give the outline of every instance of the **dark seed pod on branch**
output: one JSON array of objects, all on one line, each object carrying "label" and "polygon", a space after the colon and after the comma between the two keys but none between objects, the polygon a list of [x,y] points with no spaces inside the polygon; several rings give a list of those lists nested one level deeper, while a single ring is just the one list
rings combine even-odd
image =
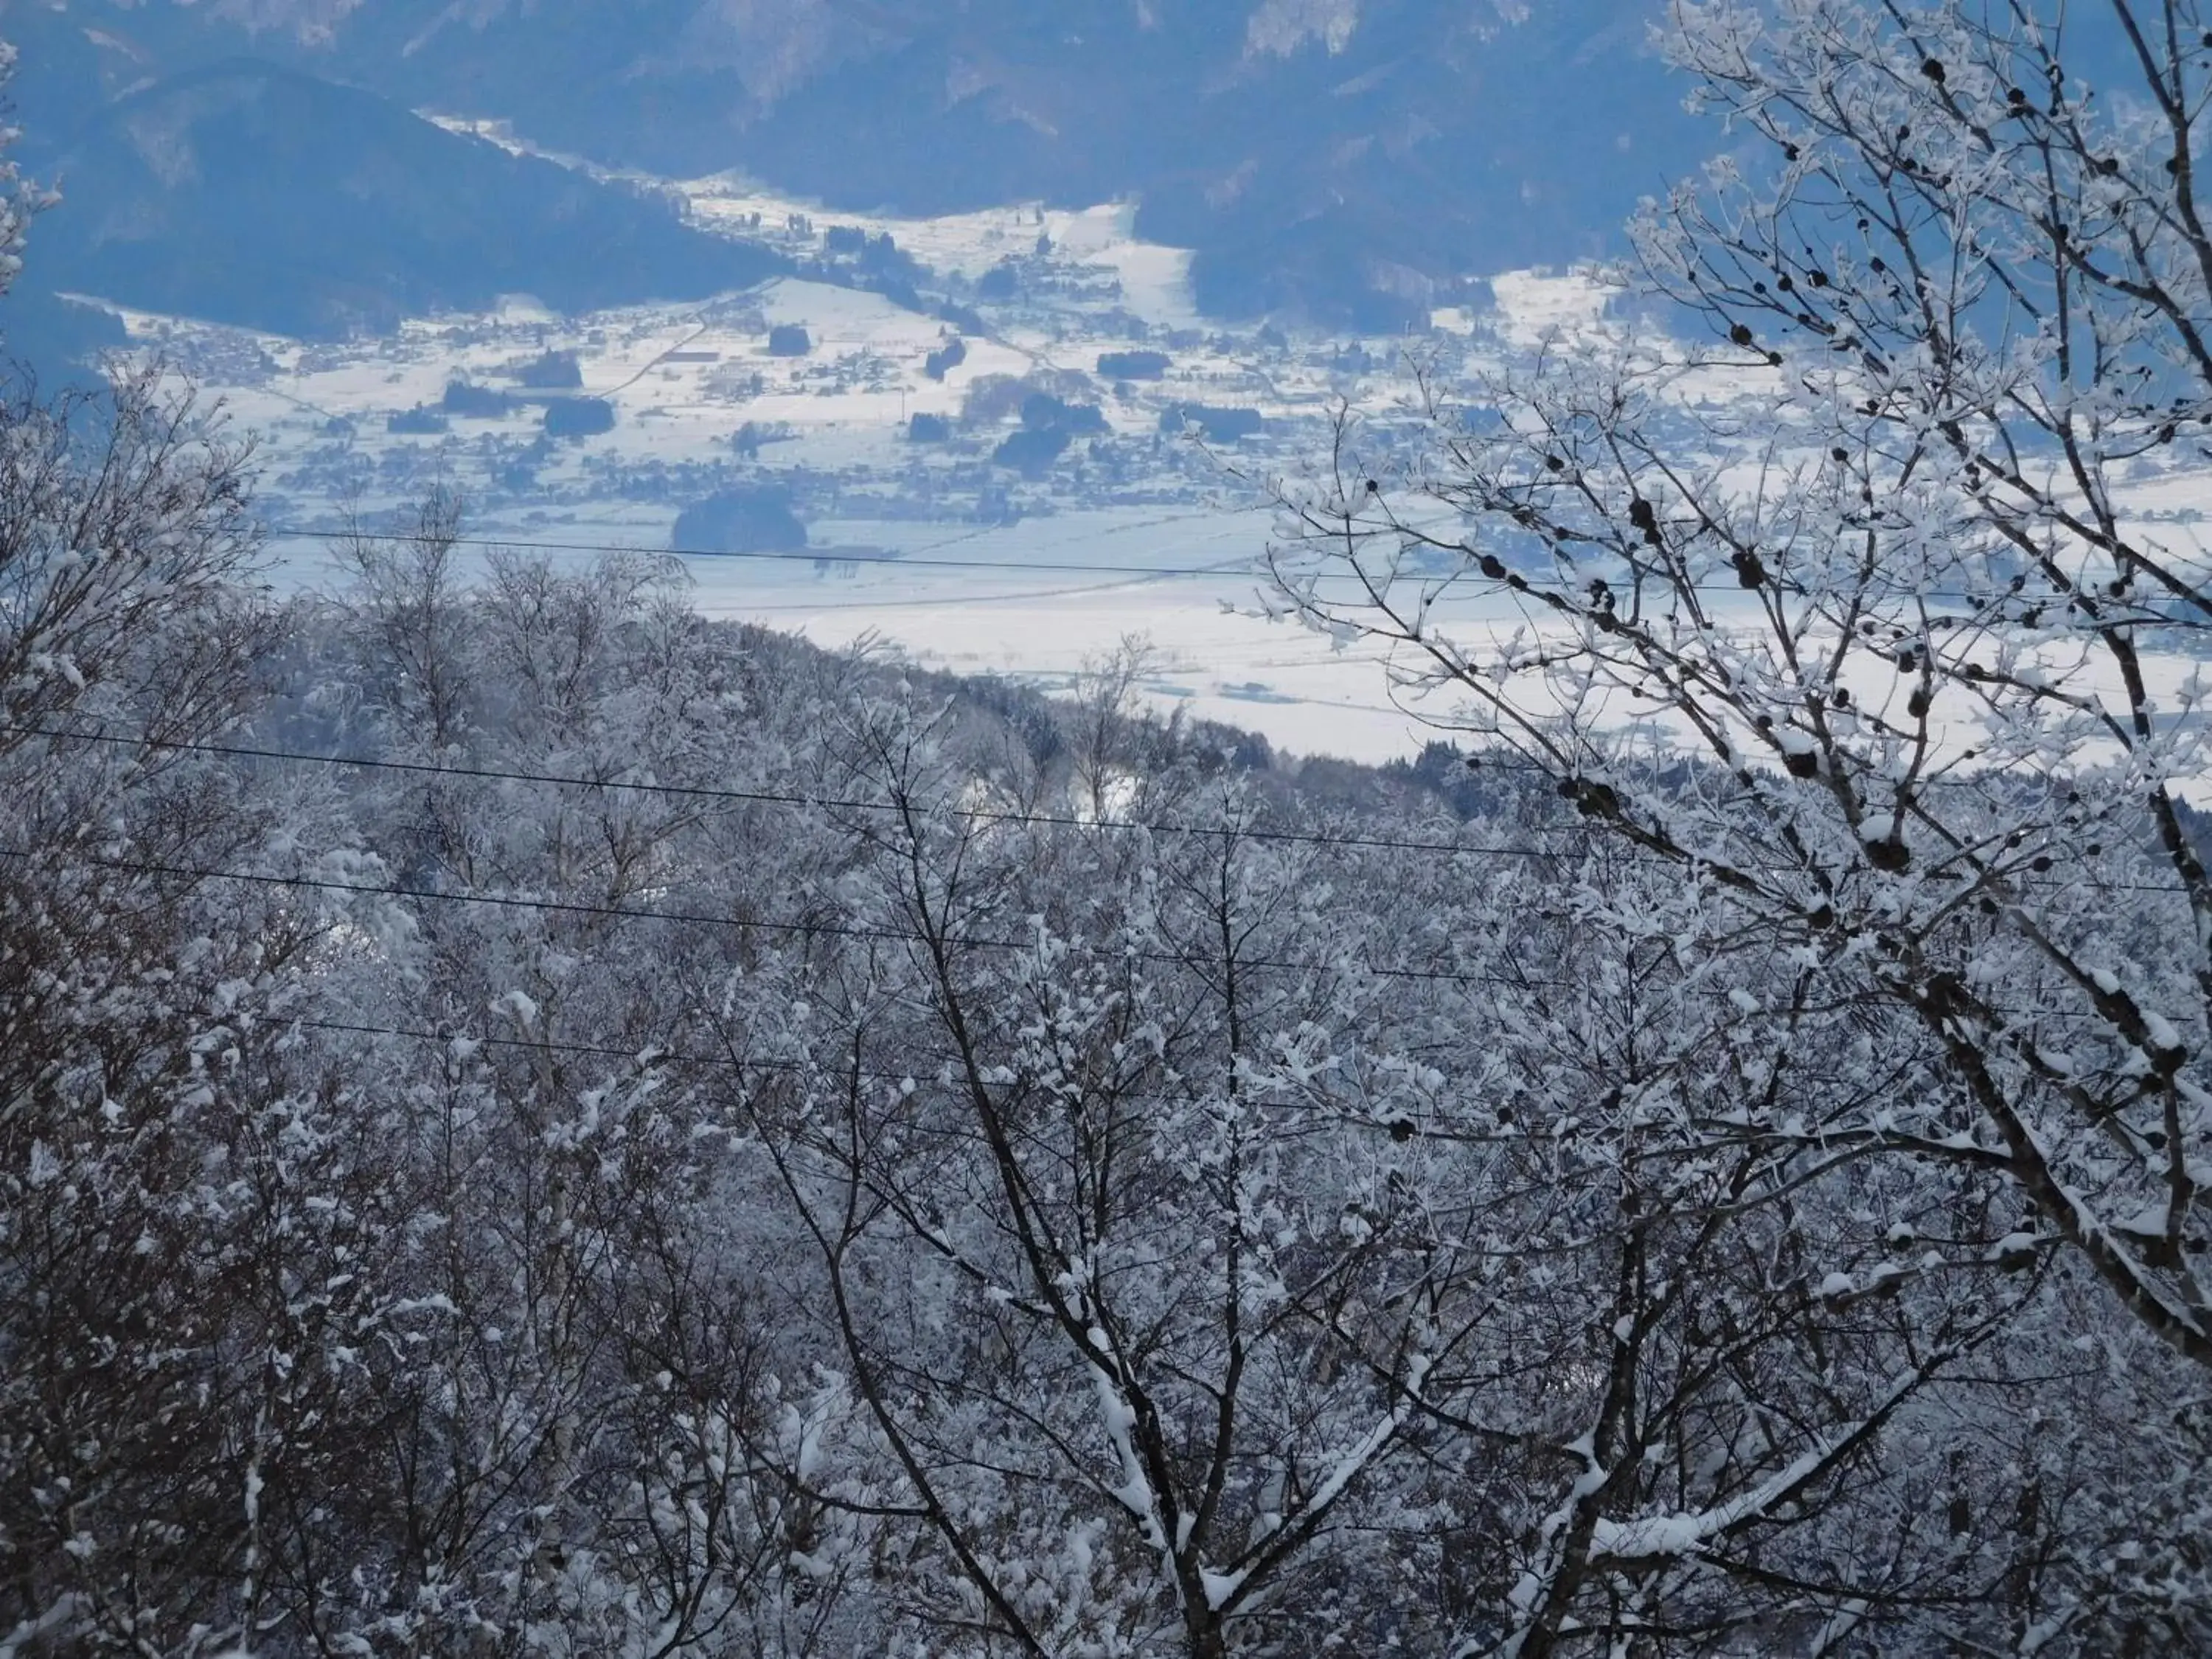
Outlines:
[{"label": "dark seed pod on branch", "polygon": [[1586,816],[1617,818],[1621,815],[1620,801],[1616,793],[1611,787],[1601,783],[1593,783],[1585,786],[1578,794],[1577,805]]},{"label": "dark seed pod on branch", "polygon": [[2024,1273],[2033,1269],[2036,1260],[2036,1251],[2033,1242],[2018,1243],[2009,1237],[1998,1243],[1996,1264],[2001,1270],[2011,1273]]},{"label": "dark seed pod on branch", "polygon": [[1863,842],[1869,864],[1876,869],[1889,873],[1900,873],[1910,868],[1911,854],[1902,841],[1893,836]]}]

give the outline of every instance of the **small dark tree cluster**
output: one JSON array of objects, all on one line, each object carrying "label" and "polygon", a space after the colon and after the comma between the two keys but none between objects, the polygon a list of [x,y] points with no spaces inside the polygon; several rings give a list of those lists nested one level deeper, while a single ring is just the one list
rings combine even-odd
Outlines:
[{"label": "small dark tree cluster", "polygon": [[501,419],[514,410],[515,401],[508,394],[456,378],[447,383],[440,406],[441,412],[450,416],[482,419]]},{"label": "small dark tree cluster", "polygon": [[679,552],[730,553],[796,550],[807,544],[807,529],[793,511],[787,491],[765,486],[724,491],[685,507],[678,515],[672,534],[672,546]]},{"label": "small dark tree cluster", "polygon": [[573,395],[548,400],[543,418],[543,430],[550,438],[579,438],[601,434],[612,429],[617,422],[614,405],[607,399]]},{"label": "small dark tree cluster", "polygon": [[536,358],[520,363],[514,371],[518,384],[527,389],[544,391],[570,391],[580,389],[582,383],[580,368],[575,352],[549,349]]},{"label": "small dark tree cluster", "polygon": [[925,360],[925,373],[932,380],[941,380],[950,370],[966,361],[967,349],[964,339],[957,336],[942,346],[928,353]]},{"label": "small dark tree cluster", "polygon": [[1133,349],[1101,353],[1097,359],[1097,372],[1103,378],[1122,380],[1158,380],[1164,376],[1171,362],[1166,354],[1153,350]]},{"label": "small dark tree cluster", "polygon": [[386,418],[386,431],[397,435],[439,435],[449,431],[449,422],[438,408],[428,405],[417,405],[407,410],[391,412]]}]

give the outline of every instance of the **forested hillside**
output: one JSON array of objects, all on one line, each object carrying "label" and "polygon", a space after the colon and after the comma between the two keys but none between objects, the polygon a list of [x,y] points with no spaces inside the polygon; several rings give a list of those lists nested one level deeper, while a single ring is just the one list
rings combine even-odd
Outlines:
[{"label": "forested hillside", "polygon": [[[1471,388],[1418,384],[1428,447],[1376,446],[1349,408],[1254,557],[1277,611],[1370,648],[1455,736],[1395,769],[1280,760],[1243,733],[1146,712],[1134,642],[1053,697],[703,618],[666,560],[482,556],[449,492],[336,538],[328,584],[270,583],[247,447],[156,371],[0,404],[0,1656],[1302,1659],[1304,1656],[2187,1655],[2212,1649],[2212,930],[2201,643],[2212,599],[2193,520],[2142,517],[2128,492],[2212,423],[2212,246],[2194,183],[2208,21],[2176,0],[2141,45],[2144,95],[2110,124],[2037,26],[1823,0],[1683,8],[1676,53],[1784,167],[1709,174],[1636,227],[1656,293],[1711,327],[1710,348],[1592,325]],[[17,272],[36,191],[0,171],[0,279]],[[1517,625],[1466,626],[1465,589],[1511,596]]]},{"label": "forested hillside", "polygon": [[[1392,331],[1466,276],[1618,249],[1617,223],[1639,197],[1696,161],[1705,143],[1649,53],[1644,35],[1656,12],[1642,0],[1573,0],[1547,8],[1415,0],[1260,0],[1239,4],[1002,0],[951,7],[912,0],[799,0],[444,4],[444,0],[258,0],[252,5],[64,0],[16,8],[6,25],[27,52],[21,96],[37,142],[134,88],[246,55],[421,109],[500,121],[550,151],[680,178],[732,168],[836,209],[934,215],[1037,198],[1071,208],[1135,198],[1144,236],[1200,250],[1195,281],[1205,308],[1234,317],[1278,311]],[[418,167],[406,188],[436,198],[445,181]],[[84,169],[86,200],[106,195],[104,179]]]},{"label": "forested hillside", "polygon": [[150,310],[319,340],[392,330],[404,319],[455,309],[489,310],[505,295],[526,294],[558,310],[579,312],[653,299],[700,299],[756,282],[788,267],[764,249],[692,228],[669,202],[444,130],[373,94],[251,59],[229,59],[141,83],[109,102],[90,96],[63,64],[37,64],[32,73],[62,82],[69,93],[36,147],[43,175],[62,180],[62,198],[42,219],[35,283]]},{"label": "forested hillside", "polygon": [[[237,459],[130,389],[104,422],[11,410],[0,490],[6,608],[0,1158],[2,1630],[10,1652],[1124,1653],[1547,1651],[1654,1627],[1699,1650],[1821,1651],[2063,1631],[2084,1651],[2172,1650],[2203,1632],[2202,1363],[2120,1306],[1974,1129],[1974,1090],[1905,1008],[1747,948],[1735,896],[1613,842],[1578,804],[1510,771],[1443,802],[1444,774],[1346,775],[1318,801],[1226,734],[1132,718],[1111,663],[1071,706],[702,622],[651,559],[557,569],[516,556],[460,580],[447,503],[402,535],[353,540],[340,592],[278,604],[258,595]],[[2166,913],[2120,890],[2076,925],[2162,951]]]}]

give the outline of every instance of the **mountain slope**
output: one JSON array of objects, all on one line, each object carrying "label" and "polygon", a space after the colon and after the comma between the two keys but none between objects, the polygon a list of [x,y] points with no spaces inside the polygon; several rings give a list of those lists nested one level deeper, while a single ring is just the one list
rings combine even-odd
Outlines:
[{"label": "mountain slope", "polygon": [[167,68],[241,47],[374,89],[410,106],[505,119],[544,147],[668,174],[735,168],[837,206],[931,213],[1037,198],[1070,205],[1137,196],[1141,234],[1198,248],[1201,296],[1218,311],[1291,307],[1346,316],[1419,300],[1432,280],[1604,248],[1634,198],[1692,163],[1713,137],[1680,112],[1679,94],[1643,45],[1652,0],[1560,0],[1544,9],[1449,0],[216,0],[211,4],[65,0],[65,16]]},{"label": "mountain slope", "polygon": [[781,267],[771,254],[690,228],[670,204],[443,130],[380,96],[264,63],[234,59],[153,82],[98,107],[33,163],[60,184],[64,201],[35,225],[33,261],[42,283],[136,306],[313,337],[389,326],[404,315],[489,307],[503,293],[527,292],[561,310],[702,295],[757,280]]}]

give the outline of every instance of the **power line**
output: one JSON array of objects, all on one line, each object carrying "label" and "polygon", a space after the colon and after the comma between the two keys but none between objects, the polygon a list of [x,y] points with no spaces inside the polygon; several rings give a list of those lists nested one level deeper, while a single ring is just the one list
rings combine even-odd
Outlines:
[{"label": "power line", "polygon": [[745,604],[741,611],[746,617],[793,613],[805,615],[844,611],[909,611],[1031,603],[1044,600],[1084,598],[1145,586],[1158,578],[1147,574],[1125,575],[1109,571],[1099,571],[1113,579],[1047,589],[1034,588],[926,595],[911,594]]},{"label": "power line", "polygon": [[[1077,574],[1146,579],[1193,579],[1241,574],[1262,574],[1261,553],[1200,565],[1123,564],[1047,560],[998,560],[825,549],[799,550],[722,550],[696,547],[648,548],[629,543],[568,541],[483,536],[440,536],[437,540],[453,546],[556,553],[624,553],[789,565],[845,565],[1027,574]],[[404,529],[380,532],[280,526],[264,527],[271,540],[329,543],[356,537],[368,540],[405,541],[419,538]],[[1915,590],[1914,597],[1973,606],[2032,603],[2026,596],[2008,590],[1984,593],[1961,590]],[[1515,590],[1505,579],[1480,579],[1498,593],[1523,591],[1536,593],[1579,592],[1582,585],[1541,574],[1528,577],[1525,590]],[[1667,588],[1741,598],[1747,592],[1737,582],[1665,583]],[[1414,583],[1468,577],[1469,570],[1407,572],[1395,579]],[[1093,590],[1063,590],[1032,595],[974,595],[951,601],[1061,597],[1066,592]],[[1792,598],[1816,597],[1814,591],[1791,589]],[[1343,580],[1350,574],[1324,569],[1320,574]],[[901,602],[878,599],[866,602],[872,608]],[[1394,532],[1380,529],[1363,533],[1385,537]],[[1477,553],[1462,549],[1470,564]]]},{"label": "power line", "polygon": [[[402,898],[416,902],[475,905],[496,908],[658,921],[879,942],[1015,951],[1029,949],[1034,941],[969,936],[935,938],[925,933],[837,922],[741,918],[702,912],[672,911],[507,895],[460,892],[391,884],[349,883],[326,878],[79,855],[82,865],[128,873],[230,882],[286,889]],[[1334,973],[1352,969],[1384,979],[1504,986],[1511,988],[1572,988],[1576,981],[1352,963],[1329,963],[1252,957],[1240,959],[1238,965],[1253,969]],[[1192,958],[1172,952],[1135,951],[1123,953],[1130,959],[1168,966],[1192,966]],[[27,860],[43,856],[24,849],[0,846],[0,857]]]},{"label": "power line", "polygon": [[[0,734],[210,754],[222,757],[603,790],[780,806],[897,813],[907,810],[900,802],[703,786],[672,785],[316,753],[126,734],[64,731],[0,721]],[[1144,831],[1154,834],[1204,836],[1267,842],[1462,855],[1545,859],[1565,856],[1555,849],[1534,847],[1131,819],[1107,819],[979,807],[961,807],[961,816],[985,822],[1028,826]],[[2181,893],[2188,890],[2170,883],[2109,880],[2094,884],[2100,890]],[[1557,775],[1531,763],[1482,760],[1478,770],[1515,771],[1550,777]],[[2081,884],[2008,874],[2002,878],[2029,886],[2073,887]],[[1780,875],[1802,873],[1781,866],[1765,872]]]},{"label": "power line", "polygon": [[[601,790],[777,806],[898,813],[907,809],[895,801],[720,787],[672,785],[418,762],[337,756],[255,746],[163,738],[146,735],[66,731],[0,722],[0,733],[99,744],[203,753],[222,757]],[[984,822],[1034,826],[1147,831],[1153,834],[1206,836],[1269,842],[1492,856],[1556,857],[1544,848],[1262,828],[1247,828],[1117,818],[1088,819],[1074,816],[980,807],[960,807],[962,816]]]},{"label": "power line", "polygon": [[[507,538],[441,536],[437,539],[453,545],[499,550],[585,553],[635,553],[790,564],[843,564],[991,571],[1139,576],[1152,578],[1191,578],[1224,574],[1251,567],[1255,561],[1248,556],[1199,566],[1127,565],[1045,560],[994,560],[836,550],[784,551],[762,550],[736,550],[675,547],[658,550],[615,543],[549,541]],[[270,526],[265,532],[273,540],[327,542],[343,539],[355,532]],[[383,535],[361,532],[366,539],[409,540],[407,532]]]}]

